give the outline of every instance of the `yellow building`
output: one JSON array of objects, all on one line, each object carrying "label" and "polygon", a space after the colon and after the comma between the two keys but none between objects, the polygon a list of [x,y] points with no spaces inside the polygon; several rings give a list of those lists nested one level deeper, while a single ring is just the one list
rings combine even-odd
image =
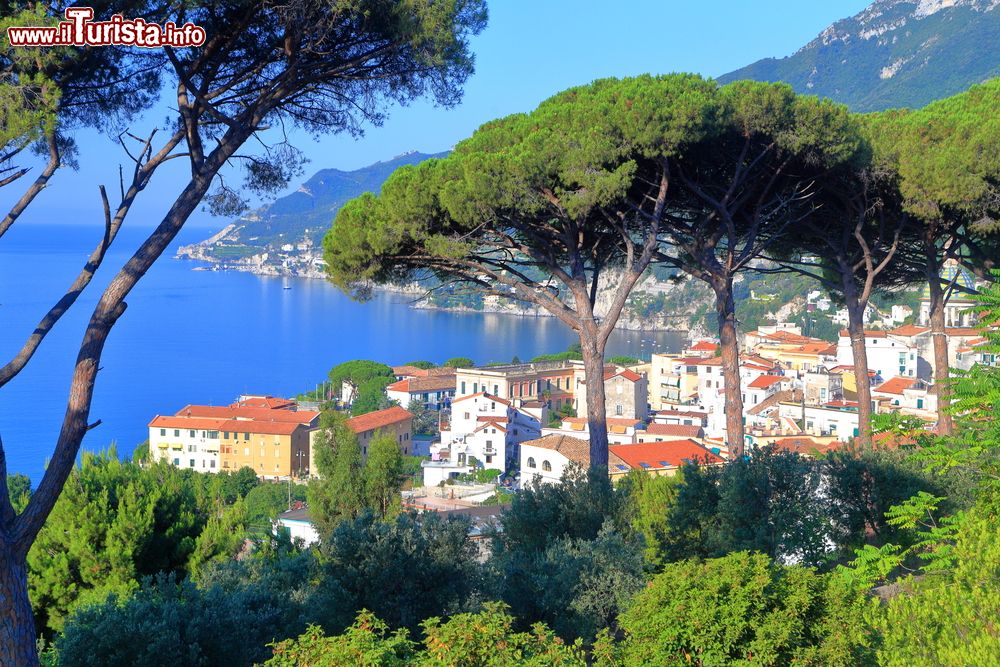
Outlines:
[{"label": "yellow building", "polygon": [[232,472],[244,467],[250,467],[262,478],[281,479],[291,477],[299,478],[308,476],[310,467],[309,446],[311,428],[300,423],[271,421],[229,420],[220,430],[220,457],[222,470]]}]

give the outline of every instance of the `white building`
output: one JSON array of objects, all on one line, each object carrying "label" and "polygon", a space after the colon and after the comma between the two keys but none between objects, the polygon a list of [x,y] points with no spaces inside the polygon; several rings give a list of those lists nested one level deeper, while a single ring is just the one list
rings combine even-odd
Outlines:
[{"label": "white building", "polygon": [[278,515],[275,521],[274,529],[275,535],[283,530],[287,532],[293,543],[301,543],[304,548],[320,542],[320,536],[312,522],[307,508],[301,508],[286,511]]},{"label": "white building", "polygon": [[522,443],[520,449],[520,466],[522,487],[535,482],[550,484],[559,483],[564,472],[572,462],[585,469],[590,465],[590,446],[589,441],[566,435],[555,434]]},{"label": "white building", "polygon": [[485,468],[503,471],[510,470],[518,459],[518,445],[522,442],[540,437],[541,424],[548,414],[544,405],[515,407],[511,401],[489,394],[481,392],[455,399],[452,404],[450,424],[441,433],[441,443],[432,449],[436,459],[423,464],[425,486],[434,486],[447,477],[467,472],[474,462]]},{"label": "white building", "polygon": [[803,408],[801,403],[785,402],[779,403],[779,415],[790,420],[798,420],[805,416],[804,433],[817,436],[834,436],[845,442],[849,439],[858,435],[858,420],[857,403],[849,401],[834,401],[821,406],[807,405]]},{"label": "white building", "polygon": [[155,461],[164,460],[179,468],[190,469],[202,472],[218,472],[220,468],[220,433],[229,419],[174,416],[157,416],[149,424],[149,448],[151,459]]},{"label": "white building", "polygon": [[[918,359],[918,350],[901,337],[885,331],[866,331],[864,333],[868,369],[884,378],[896,376],[917,377]],[[842,329],[838,340],[837,353],[837,363],[846,366],[854,366],[854,357],[848,332]]]}]

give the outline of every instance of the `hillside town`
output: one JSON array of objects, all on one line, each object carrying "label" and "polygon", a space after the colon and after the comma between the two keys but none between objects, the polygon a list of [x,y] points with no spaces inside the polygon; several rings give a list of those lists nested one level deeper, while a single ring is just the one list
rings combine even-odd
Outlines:
[{"label": "hillside town", "polygon": [[[403,492],[406,505],[419,510],[462,511],[494,497],[497,486],[512,492],[536,484],[559,484],[570,467],[590,467],[590,434],[587,414],[584,364],[576,358],[478,367],[441,367],[395,366],[383,396],[390,407],[350,417],[346,422],[357,438],[363,459],[374,436],[391,435],[403,456],[420,458],[421,477]],[[717,341],[699,338],[677,353],[660,353],[630,365],[607,363],[604,374],[609,451],[608,476],[613,481],[636,471],[671,476],[686,465],[717,466],[732,458],[726,432],[725,389]],[[776,322],[744,334],[739,367],[747,453],[764,447],[813,457],[850,446],[859,433],[856,379],[849,335],[845,329],[836,341],[808,337],[794,323]],[[248,466],[264,481],[306,480],[318,477],[315,449],[322,407],[318,402],[245,394],[227,406],[186,405],[171,415],[157,415],[148,423],[150,459],[199,472],[233,472]],[[937,412],[933,347],[924,303],[915,323],[864,332],[874,414],[894,413],[919,420],[930,431],[936,428]],[[992,352],[965,300],[959,295],[946,308],[949,367],[963,371],[976,366],[1000,366],[1000,356]],[[303,505],[275,519],[284,527],[308,526],[296,532],[307,543],[319,541]],[[326,408],[350,411],[358,389],[346,380]],[[435,416],[436,427],[428,437],[417,437],[412,409]],[[892,448],[912,446],[912,440],[884,432],[876,436],[874,445]],[[495,471],[492,485],[455,486],[478,471]]]}]

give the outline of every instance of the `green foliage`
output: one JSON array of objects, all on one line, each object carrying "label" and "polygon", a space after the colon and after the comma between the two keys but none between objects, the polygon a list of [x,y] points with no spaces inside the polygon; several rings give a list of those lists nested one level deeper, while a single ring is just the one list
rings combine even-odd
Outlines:
[{"label": "green foliage", "polygon": [[462,610],[477,587],[475,550],[468,537],[467,521],[442,519],[433,513],[418,518],[404,513],[389,522],[381,521],[372,512],[364,512],[357,520],[341,522],[319,548],[321,569],[320,594],[335,594],[349,601],[344,607],[352,616],[337,620],[346,628],[357,610],[368,609],[394,627],[406,627],[415,631],[423,620],[432,616]]},{"label": "green foliage", "polygon": [[148,439],[137,445],[133,452],[132,457],[132,461],[139,464],[145,463],[149,461],[149,442]]},{"label": "green foliage", "polygon": [[389,627],[370,612],[364,610],[358,614],[357,620],[340,635],[327,638],[319,626],[310,625],[305,633],[296,638],[273,644],[274,656],[265,663],[263,667],[402,667],[412,663],[413,644],[408,638],[408,633],[404,628],[390,633]]},{"label": "green foliage", "polygon": [[377,435],[368,444],[368,456],[363,468],[362,475],[366,507],[371,508],[379,518],[384,519],[394,516],[401,508],[400,488],[402,483],[403,467],[402,456],[394,435]]},{"label": "green foliage", "polygon": [[620,484],[628,500],[628,514],[632,529],[643,538],[645,560],[650,569],[659,570],[665,563],[665,556],[670,533],[669,515],[677,497],[682,480],[682,472],[672,476],[651,475],[643,471],[632,471]]},{"label": "green foliage", "polygon": [[797,566],[785,567],[775,565],[765,555],[740,552],[708,561],[691,560],[668,564],[620,618],[625,637],[615,655],[620,665],[649,664],[680,667],[695,664],[705,667],[802,665],[854,667],[875,664],[871,652],[872,638],[860,619],[867,604],[862,594],[843,586],[837,578]]},{"label": "green foliage", "polygon": [[403,365],[411,366],[425,370],[437,367],[433,362],[427,361],[413,361]]},{"label": "green foliage", "polygon": [[191,481],[195,476],[164,464],[144,468],[119,460],[113,450],[101,454],[82,453],[80,466],[73,470],[52,512],[29,553],[29,586],[39,629],[61,630],[68,612],[83,604],[103,600],[109,592],[124,596],[136,589],[141,578],[161,571],[183,573],[207,518],[207,507],[199,498],[200,493]]},{"label": "green foliage", "polygon": [[387,625],[368,611],[360,612],[355,623],[339,636],[325,637],[319,627],[312,626],[298,638],[276,644],[274,657],[266,663],[266,667],[353,667],[357,665],[386,666],[419,665],[424,667],[469,666],[513,667],[517,665],[583,667],[587,664],[580,644],[567,645],[543,625],[537,624],[528,632],[514,632],[514,619],[501,603],[485,603],[481,612],[457,614],[444,621],[436,617],[428,619],[423,625],[424,645],[421,649],[409,639],[406,630],[390,631]]},{"label": "green foliage", "polygon": [[151,667],[202,666],[221,665],[247,667],[268,658],[269,651],[266,645],[287,627],[295,628],[289,603],[277,592],[250,587],[230,591],[215,586],[202,590],[189,581],[176,582],[172,576],[159,576],[145,581],[136,595],[129,597],[112,596],[106,601],[81,609],[68,623],[65,631],[56,641],[59,667],[105,667],[109,665],[141,665]]},{"label": "green foliage", "polygon": [[270,527],[270,523],[275,519],[277,515],[289,509],[290,501],[305,501],[307,498],[306,485],[284,482],[264,482],[253,488],[244,499],[246,518],[246,524]]},{"label": "green foliage", "polygon": [[1000,544],[996,538],[996,506],[994,498],[985,498],[974,509],[956,518],[949,528],[948,540],[952,542],[948,556],[948,567],[922,579],[906,578],[897,583],[898,592],[883,606],[873,608],[870,615],[874,628],[881,633],[881,645],[878,652],[879,664],[888,667],[931,664],[953,667],[994,664],[1000,652],[1000,634],[995,621],[1000,602]]},{"label": "green foliage", "polygon": [[414,399],[410,403],[406,408],[413,416],[412,429],[414,434],[427,435],[436,435],[438,431],[438,424],[439,412],[428,409],[423,401]]},{"label": "green foliage", "polygon": [[624,521],[625,498],[622,491],[613,488],[607,476],[590,470],[583,470],[572,464],[564,474],[562,483],[557,485],[540,484],[531,486],[529,479],[522,480],[526,487],[515,498],[510,509],[501,516],[502,529],[496,537],[494,547],[496,551],[540,552],[557,539],[595,540],[607,520],[620,527]]},{"label": "green foliage", "polygon": [[443,367],[458,368],[475,368],[475,362],[471,359],[467,357],[455,357],[447,360],[443,363]]},{"label": "green foliage", "polygon": [[26,475],[20,474],[15,474],[7,477],[7,485],[8,495],[15,512],[19,514],[27,505],[31,495],[31,484],[30,480]]},{"label": "green foliage", "polygon": [[720,556],[734,551],[755,550],[781,560],[787,559],[812,565],[822,563],[827,557],[826,541],[830,532],[825,502],[819,493],[822,472],[810,459],[792,454],[775,454],[766,448],[757,452],[748,460],[734,460],[717,467],[687,466],[668,516],[669,531],[657,541],[665,545],[665,551],[649,560],[677,560],[683,558]]},{"label": "green foliage", "polygon": [[334,391],[339,395],[344,384],[348,385],[350,389],[347,402],[353,406],[359,401],[362,405],[356,410],[352,410],[352,414],[359,415],[379,409],[382,403],[385,387],[396,379],[391,368],[384,364],[368,360],[354,360],[339,364],[330,370],[328,377]]},{"label": "green foliage", "polygon": [[642,363],[641,360],[635,357],[623,355],[609,357],[607,361],[610,364],[625,366],[633,366]]},{"label": "green foliage", "polygon": [[609,520],[593,539],[554,538],[542,551],[506,549],[498,552],[490,562],[491,580],[496,581],[497,593],[509,606],[523,623],[544,622],[565,638],[580,638],[589,643],[594,641],[600,630],[616,630],[619,613],[628,606],[631,597],[645,586],[641,544],[615,531]]},{"label": "green foliage", "polygon": [[198,537],[188,564],[188,569],[195,581],[199,578],[208,564],[228,561],[235,558],[243,547],[250,527],[249,515],[246,503],[241,497],[233,505],[222,510],[220,514],[210,517],[204,529]]}]

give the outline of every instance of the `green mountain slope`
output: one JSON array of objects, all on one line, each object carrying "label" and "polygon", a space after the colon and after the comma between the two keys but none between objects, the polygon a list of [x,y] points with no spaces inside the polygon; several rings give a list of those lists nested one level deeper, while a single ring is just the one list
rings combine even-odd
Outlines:
[{"label": "green mountain slope", "polygon": [[182,248],[181,255],[221,261],[238,260],[265,252],[273,254],[281,252],[283,247],[289,252],[319,247],[322,238],[341,206],[349,200],[367,191],[378,192],[382,184],[395,169],[403,165],[418,163],[428,158],[445,156],[448,152],[433,154],[411,152],[352,171],[324,169],[317,172],[300,186],[298,190],[246,215],[229,225],[218,234],[199,244]]},{"label": "green mountain slope", "polygon": [[744,79],[787,82],[797,91],[831,98],[848,105],[852,110],[864,112],[896,107],[920,107],[931,101],[958,93],[977,83],[1000,74],[1000,0],[878,0],[858,14],[835,23],[794,54],[780,59],[768,58],[720,77],[720,82]]}]

